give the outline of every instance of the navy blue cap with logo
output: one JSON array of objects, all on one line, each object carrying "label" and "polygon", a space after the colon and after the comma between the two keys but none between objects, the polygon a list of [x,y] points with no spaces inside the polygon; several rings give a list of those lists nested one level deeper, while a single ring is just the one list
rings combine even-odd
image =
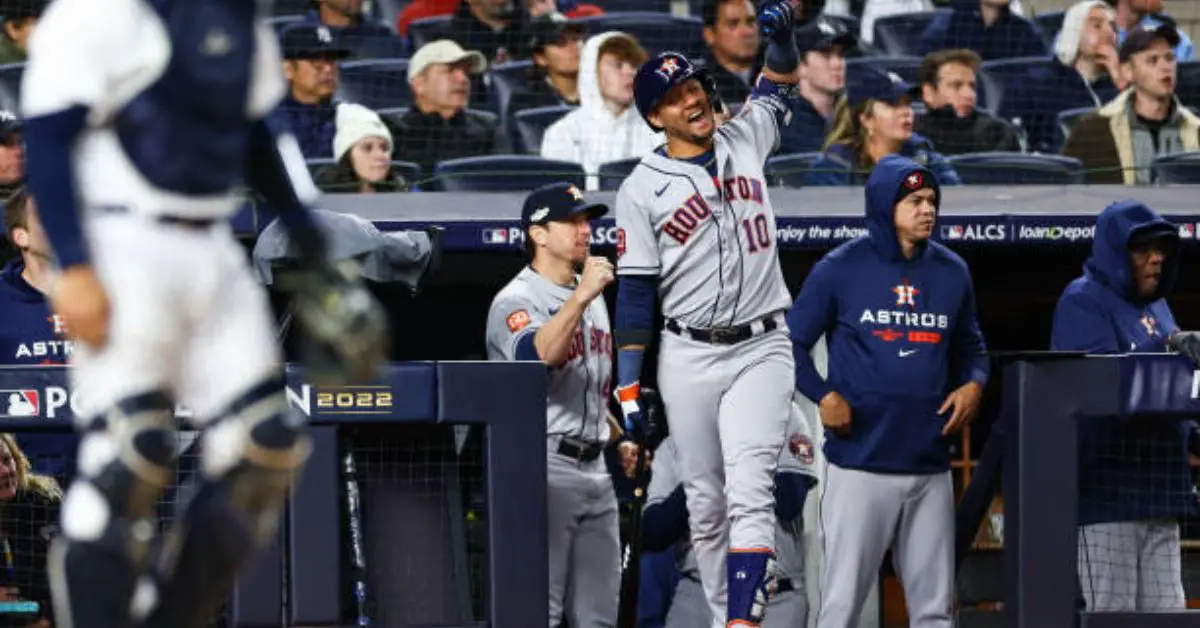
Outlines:
[{"label": "navy blue cap with logo", "polygon": [[867,69],[848,81],[846,93],[850,106],[856,107],[870,100],[876,100],[893,105],[899,104],[903,100],[911,100],[912,86],[907,83],[899,76],[892,72],[885,73],[875,70]]},{"label": "navy blue cap with logo", "polygon": [[661,102],[672,88],[694,78],[700,81],[713,105],[714,110],[721,110],[721,104],[717,96],[716,87],[705,67],[700,63],[691,61],[681,52],[666,51],[652,57],[639,68],[634,79],[634,97],[638,111],[655,132],[662,130],[649,122],[649,116]]},{"label": "navy blue cap with logo", "polygon": [[524,202],[521,218],[522,231],[526,231],[532,226],[545,225],[551,222],[568,221],[581,214],[586,214],[591,221],[608,214],[609,208],[604,204],[587,202],[581,190],[573,184],[563,182],[546,185],[531,192]]},{"label": "navy blue cap with logo", "polygon": [[7,143],[20,133],[21,129],[21,120],[16,114],[8,110],[0,110],[0,143]]},{"label": "navy blue cap with logo", "polygon": [[857,39],[844,23],[836,19],[824,16],[820,16],[812,21],[796,29],[794,35],[798,50],[802,56],[808,52],[829,50],[835,46],[841,46],[845,52],[855,49],[857,45]]},{"label": "navy blue cap with logo", "polygon": [[343,59],[350,55],[349,49],[343,47],[337,42],[334,32],[326,25],[302,23],[286,28],[280,35],[281,46],[284,59]]}]

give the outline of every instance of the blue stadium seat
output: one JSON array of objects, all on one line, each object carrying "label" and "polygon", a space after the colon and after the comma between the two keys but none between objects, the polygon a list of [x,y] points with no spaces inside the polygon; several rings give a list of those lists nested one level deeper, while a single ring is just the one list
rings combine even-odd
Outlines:
[{"label": "blue stadium seat", "polygon": [[631,174],[634,169],[641,161],[641,157],[637,157],[617,161],[600,164],[599,173],[601,190],[614,191],[618,189],[623,181]]},{"label": "blue stadium seat", "polygon": [[515,143],[518,149],[528,154],[535,155],[540,154],[542,139],[547,128],[556,121],[575,109],[575,107],[567,105],[559,105],[555,106],[541,107],[516,112],[513,117],[515,133]]},{"label": "blue stadium seat", "polygon": [[987,152],[962,154],[948,157],[964,184],[1012,185],[1017,184],[1074,184],[1083,182],[1083,166],[1077,158],[1055,155],[1025,154],[1010,152]]},{"label": "blue stadium seat", "polygon": [[1064,22],[1065,11],[1054,11],[1036,14],[1033,20],[1041,30],[1044,41],[1048,49],[1053,50],[1054,43],[1058,34],[1061,30]]},{"label": "blue stadium seat", "polygon": [[506,155],[492,155],[440,161],[435,168],[435,176],[445,191],[527,191],[550,183],[566,181],[574,184],[581,188],[585,187],[585,174],[581,164],[544,159],[532,156]]},{"label": "blue stadium seat", "polygon": [[1152,163],[1152,169],[1158,183],[1183,184],[1200,184],[1200,152],[1188,152],[1156,158]]},{"label": "blue stadium seat", "polygon": [[797,188],[802,187],[807,176],[813,165],[821,156],[820,152],[779,155],[768,159],[765,165],[764,173],[767,179],[767,185],[774,187],[780,186]]},{"label": "blue stadium seat", "polygon": [[314,158],[306,159],[305,162],[310,175],[315,181],[321,172],[328,168],[332,167],[336,164],[336,160],[331,157],[326,158]]},{"label": "blue stadium seat", "polygon": [[411,50],[414,52],[426,43],[441,38],[452,19],[452,15],[446,15],[419,19],[410,23],[408,29],[408,36]]},{"label": "blue stadium seat", "polygon": [[946,15],[950,14],[950,9],[940,9],[935,11],[892,15],[877,19],[874,24],[874,45],[891,56],[914,56],[919,55],[924,29],[939,15]]},{"label": "blue stadium seat", "polygon": [[297,14],[290,15],[277,15],[266,20],[267,24],[272,27],[277,36],[281,34],[284,29],[288,27],[304,21],[306,16]]},{"label": "blue stadium seat", "polygon": [[412,106],[413,97],[407,77],[407,71],[409,63],[408,59],[371,59],[367,60],[346,61],[340,64],[340,75],[339,99],[360,104],[372,109]]},{"label": "blue stadium seat", "polygon": [[1081,117],[1097,110],[1093,107],[1082,107],[1059,112],[1057,116],[1057,133],[1058,135],[1056,145],[1063,146]]},{"label": "blue stadium seat", "polygon": [[674,50],[693,56],[698,55],[705,50],[705,46],[702,33],[703,27],[699,18],[674,16],[670,14],[640,11],[636,12],[608,13],[602,15],[583,18],[576,20],[585,27],[589,36],[615,30],[624,32],[636,37],[643,47],[651,54],[666,50]]},{"label": "blue stadium seat", "polygon": [[301,14],[307,13],[311,8],[311,0],[275,0],[272,4],[272,13],[277,16]]},{"label": "blue stadium seat", "polygon": [[491,102],[491,108],[499,114],[500,131],[504,136],[513,138],[515,150],[520,151],[512,119],[511,107],[514,95],[527,91],[526,76],[534,62],[527,60],[502,63],[493,65],[485,76],[485,80]]},{"label": "blue stadium seat", "polygon": [[420,165],[414,162],[399,160],[393,160],[391,163],[392,168],[400,174],[407,182],[411,186],[419,186],[424,178],[424,174]]},{"label": "blue stadium seat", "polygon": [[988,61],[982,64],[979,80],[981,94],[986,92],[986,108],[981,98],[980,107],[994,112],[1000,110],[1005,95],[1010,89],[1014,82],[1022,80],[1030,72],[1038,68],[1048,68],[1058,62],[1048,57],[1021,57]]},{"label": "blue stadium seat", "polygon": [[1184,105],[1196,111],[1200,111],[1200,60],[1178,63],[1176,93]]},{"label": "blue stadium seat", "polygon": [[[595,0],[591,3],[601,6],[606,13],[621,12],[633,12],[640,11],[664,13],[671,13],[671,0]],[[699,17],[699,13],[695,11],[692,15]]]}]

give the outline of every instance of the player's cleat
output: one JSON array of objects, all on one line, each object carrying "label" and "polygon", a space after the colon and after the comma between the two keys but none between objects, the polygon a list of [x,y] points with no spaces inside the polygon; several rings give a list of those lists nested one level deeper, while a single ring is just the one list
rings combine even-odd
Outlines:
[{"label": "player's cleat", "polygon": [[765,616],[766,609],[771,597],[777,593],[776,588],[777,578],[774,557],[769,549],[733,550],[727,556],[728,598],[727,627],[746,626],[760,626]]}]

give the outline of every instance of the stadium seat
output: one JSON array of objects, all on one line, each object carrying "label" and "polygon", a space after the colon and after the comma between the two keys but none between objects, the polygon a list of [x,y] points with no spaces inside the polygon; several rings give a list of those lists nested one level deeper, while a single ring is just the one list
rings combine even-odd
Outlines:
[{"label": "stadium seat", "polygon": [[25,62],[19,62],[0,65],[0,86],[12,99],[12,103],[4,103],[5,108],[15,112],[18,108],[21,94],[21,85],[25,66]]},{"label": "stadium seat", "polygon": [[935,11],[892,15],[878,18],[874,24],[874,45],[891,56],[915,56],[920,54],[922,35],[927,26],[939,15],[946,15],[950,14],[950,9],[940,9]]},{"label": "stadium seat", "polygon": [[1200,152],[1187,152],[1156,158],[1152,163],[1152,169],[1158,183],[1183,184],[1200,184]]},{"label": "stadium seat", "polygon": [[414,53],[426,43],[440,38],[452,20],[453,15],[446,15],[419,19],[410,23],[408,29],[408,35],[410,47]]},{"label": "stadium seat", "polygon": [[1047,69],[1057,62],[1050,57],[1021,57],[988,61],[982,63],[979,81],[981,97],[986,93],[986,98],[981,98],[979,106],[993,112],[1000,110],[1005,95],[1016,81],[1022,80],[1030,72],[1039,68]]},{"label": "stadium seat", "polygon": [[316,180],[321,172],[336,165],[336,160],[331,157],[326,158],[313,158],[304,160],[308,170],[312,179]]},{"label": "stadium seat", "polygon": [[1095,107],[1084,107],[1060,111],[1057,116],[1057,133],[1060,134],[1057,143],[1058,146],[1064,146],[1076,124],[1083,115],[1096,111]]},{"label": "stadium seat", "polygon": [[303,14],[307,13],[312,7],[311,0],[274,0],[272,7],[272,11],[274,15],[279,16]]},{"label": "stadium seat", "polygon": [[643,47],[651,54],[666,50],[674,50],[693,56],[698,55],[705,50],[705,46],[702,33],[703,27],[699,18],[689,17],[679,17],[664,13],[639,11],[637,12],[607,13],[603,15],[582,18],[576,21],[586,27],[588,35],[592,35],[614,30],[624,32],[636,37]]},{"label": "stadium seat", "polygon": [[780,186],[797,188],[802,186],[812,166],[822,155],[818,152],[779,155],[768,159],[765,166],[765,173],[768,186],[775,187]]},{"label": "stadium seat", "polygon": [[499,114],[500,132],[507,138],[512,138],[515,149],[520,152],[512,119],[512,103],[515,95],[525,93],[528,89],[526,85],[526,76],[533,64],[532,61],[525,60],[496,64],[490,68],[484,79],[487,85],[491,108]]},{"label": "stadium seat", "polygon": [[1178,63],[1176,93],[1184,105],[1194,110],[1200,111],[1200,60]]},{"label": "stadium seat", "polygon": [[948,158],[964,184],[1012,185],[1017,184],[1070,184],[1083,182],[1083,166],[1077,158],[1055,155],[1025,154],[1010,152],[988,152],[956,155]]},{"label": "stadium seat", "polygon": [[1057,36],[1063,25],[1065,13],[1064,11],[1038,13],[1033,19],[1040,29],[1042,33],[1044,42],[1046,43],[1047,49],[1052,50]]},{"label": "stadium seat", "polygon": [[641,157],[636,157],[617,161],[601,164],[599,171],[601,190],[614,191],[618,189],[623,181],[631,174],[634,169],[641,161]]},{"label": "stadium seat", "polygon": [[399,160],[392,160],[391,167],[401,175],[410,186],[419,186],[422,182],[424,175],[423,171],[420,165],[414,162]]},{"label": "stadium seat", "polygon": [[372,59],[366,60],[347,61],[340,64],[341,80],[338,99],[357,103],[372,109],[412,106],[413,98],[407,77],[408,59]]},{"label": "stadium seat", "polygon": [[517,149],[532,155],[540,154],[542,139],[547,128],[568,113],[575,109],[575,107],[566,105],[559,105],[523,110],[515,113],[513,117],[515,132],[515,142]]},{"label": "stadium seat", "polygon": [[543,159],[539,157],[514,155],[492,155],[448,160],[437,163],[434,174],[444,191],[527,191],[550,183],[567,181],[581,188],[585,187],[585,175],[582,165],[574,163]]},{"label": "stadium seat", "polygon": [[305,15],[294,15],[279,15],[267,19],[266,22],[271,27],[277,36],[286,28],[304,21]]}]

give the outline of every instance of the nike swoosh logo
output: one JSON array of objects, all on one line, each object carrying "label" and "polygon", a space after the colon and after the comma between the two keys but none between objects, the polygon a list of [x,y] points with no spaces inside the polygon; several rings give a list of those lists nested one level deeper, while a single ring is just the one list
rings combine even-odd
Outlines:
[{"label": "nike swoosh logo", "polygon": [[915,349],[911,350],[905,350],[901,349],[899,352],[899,357],[904,358],[908,357],[918,352],[919,351]]},{"label": "nike swoosh logo", "polygon": [[656,197],[661,197],[664,192],[670,187],[671,183],[669,182],[660,189],[654,192]]}]

